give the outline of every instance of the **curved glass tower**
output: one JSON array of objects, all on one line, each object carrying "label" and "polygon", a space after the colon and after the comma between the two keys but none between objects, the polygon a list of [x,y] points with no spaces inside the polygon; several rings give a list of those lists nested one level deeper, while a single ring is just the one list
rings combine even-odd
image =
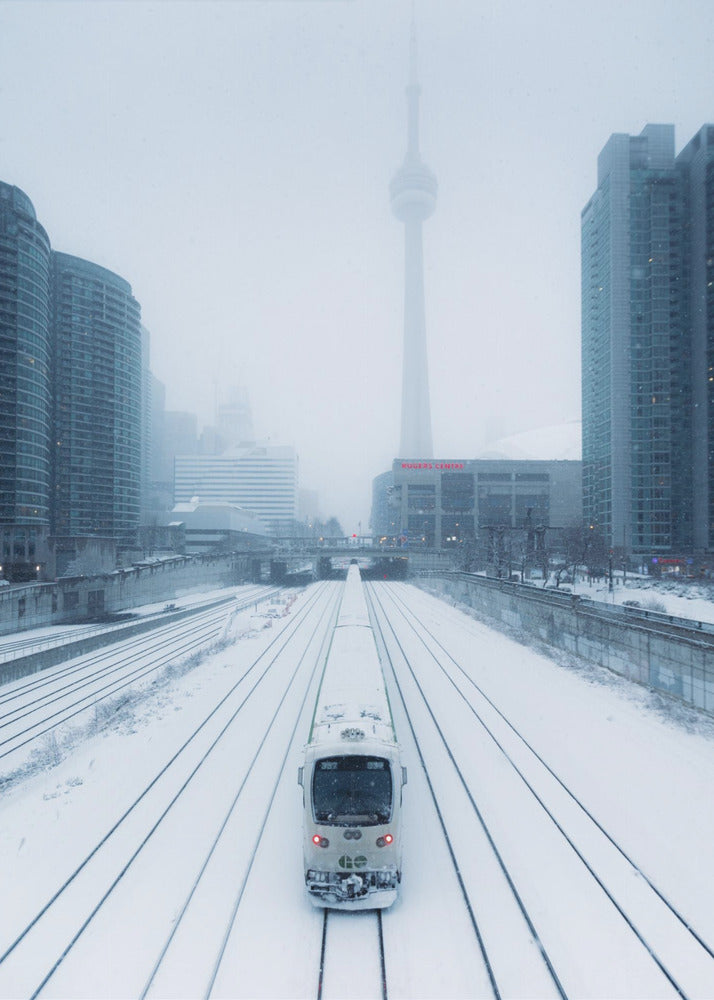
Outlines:
[{"label": "curved glass tower", "polygon": [[18,188],[0,181],[0,526],[2,530],[2,564],[32,561],[37,557],[33,540],[48,529],[50,512],[51,407],[51,337],[49,293],[50,243],[44,228],[38,223],[31,200]]},{"label": "curved glass tower", "polygon": [[53,510],[53,533],[58,536],[104,536],[121,540],[130,537],[140,523],[141,423],[141,364],[142,352],[140,310],[127,281],[103,267],[74,256],[52,252],[52,289],[55,337],[55,490]]}]

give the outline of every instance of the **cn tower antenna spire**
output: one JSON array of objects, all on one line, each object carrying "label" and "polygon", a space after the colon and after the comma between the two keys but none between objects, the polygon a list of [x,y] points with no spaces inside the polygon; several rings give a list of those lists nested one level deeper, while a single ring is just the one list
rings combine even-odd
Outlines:
[{"label": "cn tower antenna spire", "polygon": [[412,6],[408,84],[406,90],[408,114],[407,125],[407,152],[402,166],[390,182],[391,205],[394,213],[405,225],[405,243],[404,351],[403,356],[402,411],[400,458],[433,458],[426,338],[423,275],[422,224],[432,213],[436,205],[437,179],[421,160],[419,145],[419,101],[421,90],[418,80],[415,13]]},{"label": "cn tower antenna spire", "polygon": [[419,99],[421,91],[418,80],[417,53],[416,27],[414,7],[412,5],[412,15],[410,41],[409,78],[407,90],[408,108],[408,157],[419,157]]},{"label": "cn tower antenna spire", "polygon": [[412,3],[412,11],[410,37],[410,65],[409,84],[418,86],[417,57],[416,23],[415,10],[415,5]]}]

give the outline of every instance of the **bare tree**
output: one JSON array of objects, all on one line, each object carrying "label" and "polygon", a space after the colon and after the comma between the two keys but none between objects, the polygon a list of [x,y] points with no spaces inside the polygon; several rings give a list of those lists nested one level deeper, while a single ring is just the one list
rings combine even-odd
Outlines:
[{"label": "bare tree", "polygon": [[565,528],[562,535],[564,561],[557,569],[555,573],[555,583],[557,588],[565,571],[569,571],[574,581],[578,570],[586,570],[591,577],[605,571],[603,568],[607,561],[607,548],[601,532],[594,526],[577,523]]}]

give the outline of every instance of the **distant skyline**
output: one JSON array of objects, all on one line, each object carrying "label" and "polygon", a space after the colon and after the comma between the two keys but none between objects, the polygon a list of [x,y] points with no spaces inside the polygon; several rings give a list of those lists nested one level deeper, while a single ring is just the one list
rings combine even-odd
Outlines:
[{"label": "distant skyline", "polygon": [[[368,526],[371,478],[390,467],[399,446],[403,273],[402,227],[390,212],[388,184],[405,155],[410,0],[295,0],[268,2],[87,2],[0,0],[0,178],[28,193],[55,249],[90,259],[129,280],[151,337],[151,368],[167,389],[166,408],[195,412],[202,424],[214,423],[216,399],[233,384],[248,387],[257,435],[296,445],[303,488],[319,491],[323,513],[339,517],[347,531]],[[439,179],[439,210],[424,228],[425,292],[434,451],[438,457],[472,458],[498,437],[571,421],[580,416],[580,213],[596,186],[596,157],[613,132],[639,133],[647,122],[675,124],[677,151],[714,115],[711,7],[702,0],[601,3],[557,2],[417,0],[422,153]]]}]

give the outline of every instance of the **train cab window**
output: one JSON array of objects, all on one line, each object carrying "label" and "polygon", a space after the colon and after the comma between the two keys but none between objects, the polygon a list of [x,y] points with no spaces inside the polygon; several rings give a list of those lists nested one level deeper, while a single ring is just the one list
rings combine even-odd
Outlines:
[{"label": "train cab window", "polygon": [[317,761],[314,768],[312,794],[315,821],[334,825],[373,825],[389,822],[392,810],[392,780],[389,761],[383,758],[356,755],[325,758]]}]

